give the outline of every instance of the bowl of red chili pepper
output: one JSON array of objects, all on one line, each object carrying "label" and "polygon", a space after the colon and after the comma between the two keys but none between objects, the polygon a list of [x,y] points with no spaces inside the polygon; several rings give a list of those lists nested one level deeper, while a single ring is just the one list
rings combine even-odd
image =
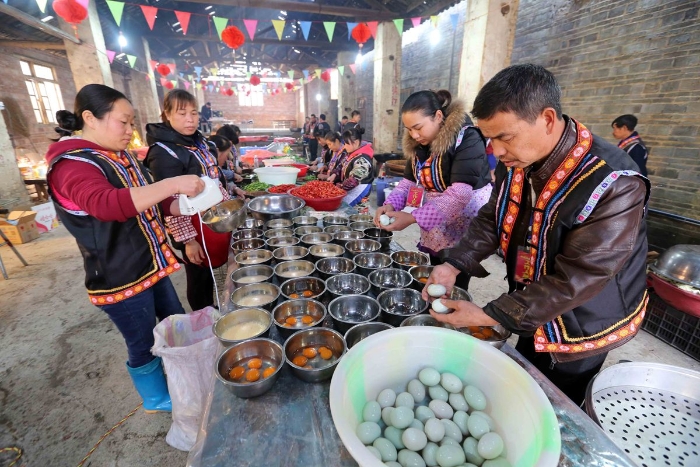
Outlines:
[{"label": "bowl of red chili pepper", "polygon": [[280,185],[274,186],[268,188],[266,191],[271,194],[286,194],[290,190],[297,187],[297,185],[295,184],[284,184]]},{"label": "bowl of red chili pepper", "polygon": [[306,205],[317,211],[333,211],[339,208],[343,199],[347,193],[343,189],[336,186],[333,183],[324,181],[311,181],[300,187],[291,189],[288,193],[305,201]]}]

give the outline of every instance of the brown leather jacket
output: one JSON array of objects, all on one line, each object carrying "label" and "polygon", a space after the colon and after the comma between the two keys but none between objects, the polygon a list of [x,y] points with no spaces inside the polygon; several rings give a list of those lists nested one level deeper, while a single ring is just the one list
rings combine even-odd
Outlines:
[{"label": "brown leather jacket", "polygon": [[[485,313],[515,333],[523,335],[532,335],[537,328],[566,313],[573,313],[578,335],[592,335],[608,327],[630,313],[630,307],[638,304],[645,288],[646,230],[644,211],[648,190],[647,183],[640,177],[622,176],[605,191],[592,213],[582,224],[571,226],[559,239],[560,248],[553,255],[553,267],[549,267],[546,275],[524,288],[513,280],[517,246],[525,244],[528,222],[532,209],[530,183],[537,197],[551,176],[576,142],[576,126],[566,117],[567,125],[562,137],[550,156],[543,161],[527,169],[520,212],[513,231],[506,262],[510,291],[484,306]],[[496,186],[489,201],[474,219],[466,236],[454,247],[442,252],[442,258],[466,273],[478,277],[485,277],[488,273],[479,263],[498,249],[496,208],[500,187],[508,170],[500,163],[496,172],[497,177]],[[622,151],[594,135],[590,152],[604,160],[614,170],[638,170],[630,158]],[[558,355],[560,361],[579,359],[610,350],[629,340],[632,335],[602,348],[575,354]]]}]

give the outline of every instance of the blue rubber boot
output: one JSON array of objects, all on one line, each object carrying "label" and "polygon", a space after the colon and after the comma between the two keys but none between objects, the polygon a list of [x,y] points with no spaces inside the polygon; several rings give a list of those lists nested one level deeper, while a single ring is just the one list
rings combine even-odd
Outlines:
[{"label": "blue rubber boot", "polygon": [[137,391],[143,400],[143,407],[147,413],[162,412],[172,412],[172,406],[171,399],[168,390],[166,378],[163,370],[161,357],[157,357],[152,361],[147,364],[137,368],[131,368],[127,362],[126,366],[135,387]]}]

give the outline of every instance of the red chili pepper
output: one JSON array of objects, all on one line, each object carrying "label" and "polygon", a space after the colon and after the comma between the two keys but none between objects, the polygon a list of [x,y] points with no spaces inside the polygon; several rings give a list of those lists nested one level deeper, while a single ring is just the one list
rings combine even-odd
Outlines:
[{"label": "red chili pepper", "polygon": [[297,187],[297,185],[293,184],[282,184],[284,185],[278,185],[270,188],[267,190],[271,193],[280,194],[286,193],[290,190]]},{"label": "red chili pepper", "polygon": [[345,190],[334,185],[333,183],[324,181],[311,181],[300,187],[293,190],[290,194],[299,196],[303,198],[311,198],[320,199],[333,198],[346,195]]}]

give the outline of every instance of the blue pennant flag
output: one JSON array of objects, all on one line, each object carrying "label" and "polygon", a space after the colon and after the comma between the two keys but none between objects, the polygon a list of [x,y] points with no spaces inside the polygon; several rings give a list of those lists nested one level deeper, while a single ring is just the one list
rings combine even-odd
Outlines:
[{"label": "blue pennant flag", "polygon": [[450,19],[453,27],[454,28],[456,29],[457,27],[459,16],[459,14],[458,13],[454,13],[450,15]]},{"label": "blue pennant flag", "polygon": [[347,22],[348,32],[348,40],[350,40],[352,31],[357,25],[359,23],[355,23]]},{"label": "blue pennant flag", "polygon": [[307,70],[303,70],[303,72],[305,79],[308,79],[309,73],[309,71]]},{"label": "blue pennant flag", "polygon": [[311,22],[309,21],[299,21],[305,40],[308,40],[309,32],[310,32]]},{"label": "blue pennant flag", "polygon": [[201,66],[195,66],[194,69],[199,79],[201,78],[201,74],[202,68]]}]

